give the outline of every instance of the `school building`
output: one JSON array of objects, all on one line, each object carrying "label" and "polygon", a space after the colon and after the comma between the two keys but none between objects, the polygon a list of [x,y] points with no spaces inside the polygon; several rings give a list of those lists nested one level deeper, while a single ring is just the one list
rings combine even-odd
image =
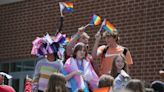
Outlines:
[{"label": "school building", "polygon": [[[131,53],[133,60],[134,64],[130,68],[130,75],[134,78],[140,79],[146,82],[151,82],[155,80],[162,80],[162,78],[159,74],[159,70],[164,69],[164,15],[164,0],[0,0],[0,70],[9,74],[13,76],[11,84],[16,90],[16,92],[23,92],[24,88],[25,77],[27,74],[32,77],[37,58],[31,55],[32,42],[37,36],[41,37],[47,32],[52,35],[54,35],[57,29],[60,24],[60,19],[59,2],[70,1],[74,3],[74,12],[64,12],[64,23],[63,27],[62,32],[67,34],[68,37],[76,33],[78,28],[87,24],[94,13],[95,14],[100,15],[102,19],[107,18],[120,32],[120,41],[119,43],[123,46],[128,47]],[[100,26],[91,26],[87,27],[86,32],[90,35],[89,47],[91,52],[95,40],[94,35],[99,30]],[[105,44],[105,40],[101,38],[101,44]],[[95,63],[95,67],[99,65],[99,63]],[[104,32],[104,30],[101,31]]]}]

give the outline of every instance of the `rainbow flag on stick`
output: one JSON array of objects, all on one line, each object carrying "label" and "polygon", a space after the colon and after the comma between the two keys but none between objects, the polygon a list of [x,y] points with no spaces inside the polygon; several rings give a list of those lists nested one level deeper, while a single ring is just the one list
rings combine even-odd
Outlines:
[{"label": "rainbow flag on stick", "polygon": [[61,9],[65,10],[69,12],[72,12],[73,10],[73,3],[71,2],[59,2],[60,7],[65,7]]},{"label": "rainbow flag on stick", "polygon": [[63,15],[62,11],[63,13],[63,10],[70,12],[74,11],[73,10],[73,3],[71,2],[59,2],[60,9],[61,15],[62,17]]},{"label": "rainbow flag on stick", "polygon": [[103,25],[103,27],[106,31],[111,32],[113,32],[117,29],[112,25],[114,24],[112,24],[108,21],[106,19],[105,25]]},{"label": "rainbow flag on stick", "polygon": [[98,32],[100,32],[105,24],[106,24],[106,19],[104,19],[104,21],[102,23],[100,28]]},{"label": "rainbow flag on stick", "polygon": [[101,19],[100,16],[94,14],[89,24],[98,25],[101,23]]},{"label": "rainbow flag on stick", "polygon": [[69,11],[67,12],[72,12],[73,10],[73,3],[71,2],[63,2],[64,7],[65,5],[65,10]]},{"label": "rainbow flag on stick", "polygon": [[84,25],[85,28],[91,25],[99,25],[101,22],[101,17],[94,14],[92,18],[89,23],[85,26]]}]

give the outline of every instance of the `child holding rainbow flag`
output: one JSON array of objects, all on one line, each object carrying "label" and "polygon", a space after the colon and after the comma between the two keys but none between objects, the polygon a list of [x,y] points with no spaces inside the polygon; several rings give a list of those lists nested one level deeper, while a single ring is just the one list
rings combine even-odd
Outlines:
[{"label": "child holding rainbow flag", "polygon": [[125,57],[127,62],[125,62],[129,65],[133,64],[133,62],[130,52],[127,48],[120,45],[118,43],[119,38],[117,29],[108,21],[105,19],[102,24],[101,27],[106,30],[103,34],[104,39],[105,37],[106,45],[103,45],[99,47],[98,48],[101,37],[100,31],[99,30],[95,36],[95,40],[96,39],[92,53],[92,56],[96,58],[93,59],[100,58],[100,61],[101,65],[100,63],[99,76],[102,76],[100,75],[105,74],[111,71],[112,63],[114,55],[115,56],[119,54],[124,54]]}]

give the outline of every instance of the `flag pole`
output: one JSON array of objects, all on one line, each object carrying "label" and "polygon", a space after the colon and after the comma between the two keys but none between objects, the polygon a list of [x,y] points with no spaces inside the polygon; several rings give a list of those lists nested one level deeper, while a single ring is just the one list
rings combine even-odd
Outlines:
[{"label": "flag pole", "polygon": [[104,19],[104,21],[102,23],[100,28],[98,32],[99,32],[103,29],[102,28],[105,24],[106,23],[106,19]]},{"label": "flag pole", "polygon": [[60,20],[60,25],[58,29],[56,31],[55,36],[60,32],[61,32],[63,25],[64,18],[63,11],[64,7],[62,2],[59,2],[60,10],[61,15]]},{"label": "flag pole", "polygon": [[63,13],[64,7],[62,2],[59,2],[60,11],[61,17],[64,17]]},{"label": "flag pole", "polygon": [[92,24],[88,24],[83,27],[85,28],[89,26],[94,25]]}]

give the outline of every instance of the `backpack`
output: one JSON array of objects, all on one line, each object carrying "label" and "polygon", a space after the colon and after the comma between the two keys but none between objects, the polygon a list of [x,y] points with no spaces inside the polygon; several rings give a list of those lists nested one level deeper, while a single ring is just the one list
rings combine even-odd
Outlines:
[{"label": "backpack", "polygon": [[[103,55],[102,53],[103,57],[105,57],[105,55],[109,47],[110,46],[106,46],[103,51]],[[122,53],[126,56],[126,54],[128,50],[128,48],[124,47],[124,49]]]}]

